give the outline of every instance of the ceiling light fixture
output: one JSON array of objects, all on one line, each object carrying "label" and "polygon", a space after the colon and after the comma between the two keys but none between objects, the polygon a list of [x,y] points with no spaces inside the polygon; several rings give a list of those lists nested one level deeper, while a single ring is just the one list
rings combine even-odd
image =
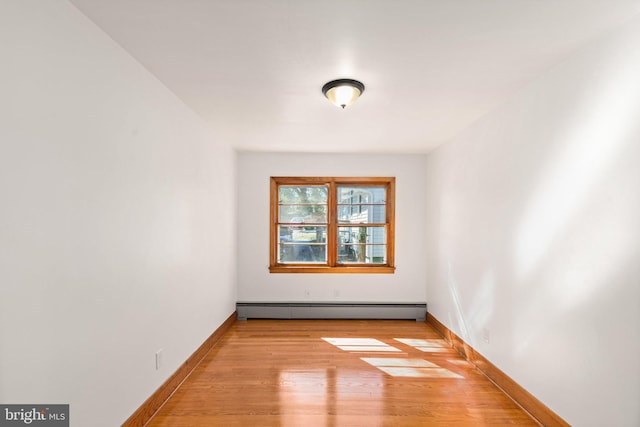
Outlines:
[{"label": "ceiling light fixture", "polygon": [[337,79],[339,80],[334,80],[327,83],[322,87],[322,91],[325,97],[331,102],[337,106],[344,108],[353,104],[364,91],[364,84],[356,80],[350,79]]}]

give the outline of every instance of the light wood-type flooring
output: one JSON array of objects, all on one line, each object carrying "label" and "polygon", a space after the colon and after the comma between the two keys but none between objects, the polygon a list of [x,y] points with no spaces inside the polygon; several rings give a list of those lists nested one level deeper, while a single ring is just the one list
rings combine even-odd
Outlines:
[{"label": "light wood-type flooring", "polygon": [[252,427],[273,426],[308,427],[339,426],[470,426],[539,425],[476,369],[455,352],[430,325],[416,321],[351,320],[250,320],[237,321],[147,425],[151,427],[246,426]]}]

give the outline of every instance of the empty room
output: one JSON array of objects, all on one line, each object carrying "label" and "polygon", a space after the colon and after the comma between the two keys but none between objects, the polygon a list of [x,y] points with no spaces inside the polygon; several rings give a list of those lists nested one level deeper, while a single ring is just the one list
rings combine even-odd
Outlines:
[{"label": "empty room", "polygon": [[118,426],[475,426],[515,425],[632,427],[640,425],[640,0],[336,1],[262,0],[1,0],[0,17],[0,425],[109,427]]}]

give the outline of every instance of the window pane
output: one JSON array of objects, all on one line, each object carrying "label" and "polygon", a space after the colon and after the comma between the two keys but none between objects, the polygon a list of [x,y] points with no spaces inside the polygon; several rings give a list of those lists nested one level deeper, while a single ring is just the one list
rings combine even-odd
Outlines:
[{"label": "window pane", "polygon": [[279,229],[279,243],[326,243],[326,238],[327,226],[282,226],[282,225],[278,227]]},{"label": "window pane", "polygon": [[327,262],[326,239],[327,228],[323,226],[279,226],[278,262],[283,263],[320,263],[324,264]]},{"label": "window pane", "polygon": [[366,263],[382,264],[386,263],[386,227],[382,226],[378,227],[358,227],[351,226],[347,227],[338,227],[338,263]]},{"label": "window pane", "polygon": [[386,205],[361,205],[338,205],[338,221],[341,223],[363,224],[372,223],[386,223]]},{"label": "window pane", "polygon": [[348,244],[350,245],[338,245],[338,264],[349,264],[353,263],[360,264],[386,264],[386,245]]},{"label": "window pane", "polygon": [[278,223],[327,223],[327,208],[328,186],[279,186],[279,202]]},{"label": "window pane", "polygon": [[349,243],[356,244],[358,243],[363,244],[386,244],[386,227],[383,226],[373,227],[340,226],[338,229],[338,236],[339,234],[338,243],[341,244],[345,244]]},{"label": "window pane", "polygon": [[327,224],[327,204],[323,205],[279,205],[279,214],[278,223],[318,223]]},{"label": "window pane", "polygon": [[368,187],[358,186],[350,187],[342,186],[338,186],[338,198],[337,200],[338,204],[386,204],[386,188],[383,186],[372,186]]},{"label": "window pane", "polygon": [[327,260],[326,255],[326,244],[320,244],[316,245],[312,244],[287,244],[279,244],[279,257],[278,262],[284,264],[309,263],[326,264]]},{"label": "window pane", "polygon": [[325,185],[321,186],[279,186],[279,204],[326,204],[328,196],[328,186]]}]

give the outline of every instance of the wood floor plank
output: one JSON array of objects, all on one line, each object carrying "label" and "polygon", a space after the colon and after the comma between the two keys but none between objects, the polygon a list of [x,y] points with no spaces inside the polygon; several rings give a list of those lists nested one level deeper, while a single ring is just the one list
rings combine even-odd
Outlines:
[{"label": "wood floor plank", "polygon": [[362,320],[250,320],[236,322],[220,341],[147,425],[151,427],[248,426],[484,426],[516,425],[533,426],[539,425],[446,343],[430,325],[416,321]]}]

